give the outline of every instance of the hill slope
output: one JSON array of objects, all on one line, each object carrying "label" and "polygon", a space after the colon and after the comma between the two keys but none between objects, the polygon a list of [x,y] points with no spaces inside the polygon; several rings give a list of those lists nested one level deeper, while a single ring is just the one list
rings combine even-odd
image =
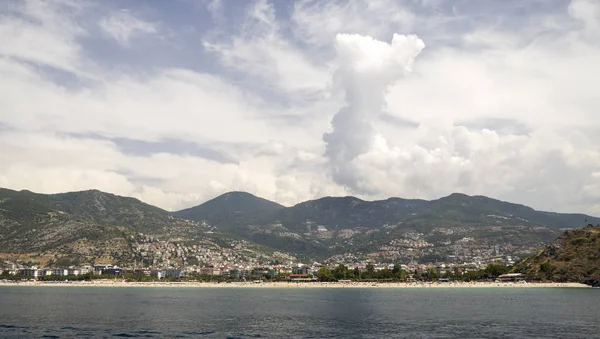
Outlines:
[{"label": "hill slope", "polygon": [[[442,260],[451,255],[460,258],[474,257],[473,253],[495,246],[499,248],[506,247],[504,253],[521,255],[530,253],[557,236],[559,229],[581,224],[586,220],[600,223],[600,219],[578,214],[562,214],[537,211],[529,207],[484,197],[455,194],[432,201],[413,199],[392,198],[378,201],[366,201],[353,197],[327,197],[300,203],[292,207],[286,207],[240,192],[231,192],[216,198],[202,205],[174,213],[178,217],[199,221],[203,220],[233,234],[271,247],[295,252],[300,255],[319,258],[346,253],[361,253],[365,255],[382,255],[391,260],[402,258],[426,258],[430,260]],[[453,242],[466,237],[474,239],[476,244],[467,250],[462,249],[467,245],[454,246]],[[417,250],[413,249],[414,245],[421,247]],[[435,251],[426,248],[435,247]]]},{"label": "hill slope", "polygon": [[284,208],[282,205],[253,195],[245,192],[230,192],[221,195],[200,205],[173,213],[174,216],[191,220],[205,220],[209,221],[214,225],[224,230],[232,229],[241,224],[250,224],[262,220],[271,216],[276,212]]},{"label": "hill slope", "polygon": [[283,223],[285,227],[297,232],[305,232],[307,222],[335,230],[340,229],[348,229],[356,227],[379,228],[386,225],[404,224],[426,230],[435,227],[500,224],[513,225],[539,226],[554,229],[567,228],[581,223],[585,220],[600,223],[600,219],[582,214],[566,214],[538,211],[526,206],[510,203],[481,196],[470,196],[456,193],[446,197],[431,201],[416,199],[391,198],[378,201],[366,201],[353,197],[327,197],[303,202],[288,208],[273,202],[242,192],[229,192],[198,206],[172,213],[173,215],[190,220],[206,220],[217,226],[236,232],[241,228],[253,224]]},{"label": "hill slope", "polygon": [[600,225],[596,226],[589,225],[586,227],[565,231],[562,235],[545,248],[534,255],[525,259],[517,264],[513,270],[524,273],[529,279],[539,279],[563,282],[578,282],[596,286],[600,286]]},{"label": "hill slope", "polygon": [[409,215],[416,212],[421,211],[429,206],[430,202],[423,200],[412,200],[397,198],[392,198],[380,201],[366,201],[353,197],[326,197],[320,199],[307,201],[281,211],[274,217],[287,224],[300,223],[308,221],[334,229],[340,229],[356,227],[379,227],[387,223],[396,223]]},{"label": "hill slope", "polygon": [[246,257],[260,256],[272,250],[241,240],[236,240],[220,232],[214,227],[205,223],[180,219],[159,208],[128,197],[123,197],[95,190],[55,194],[39,194],[27,191],[16,191],[0,188],[0,255],[17,257],[25,255],[41,262],[61,260],[62,264],[76,262],[107,262],[127,264],[135,261],[149,265],[163,263],[198,263],[209,253],[216,260],[227,253],[226,257],[232,258],[243,252]]},{"label": "hill slope", "polygon": [[27,250],[38,250],[55,247],[68,242],[83,238],[97,239],[109,237],[117,231],[117,227],[123,227],[132,232],[157,233],[166,233],[170,232],[181,233],[189,230],[184,223],[176,221],[164,210],[144,203],[133,198],[119,196],[94,190],[56,194],[39,194],[28,191],[16,191],[5,189],[0,189],[0,244],[5,251],[9,250],[19,252]]},{"label": "hill slope", "polygon": [[278,214],[287,208],[281,205],[245,192],[228,192],[198,206],[172,213],[178,217],[198,221],[205,221],[223,231],[250,241],[284,251],[299,254],[303,256],[322,257],[330,253],[320,246],[297,236],[285,236],[286,230],[278,226]]},{"label": "hill slope", "polygon": [[427,231],[435,227],[470,226],[483,226],[492,224],[536,226],[547,227],[553,229],[568,228],[574,225],[580,224],[586,220],[600,223],[600,219],[580,214],[564,214],[538,211],[526,206],[506,202],[482,196],[470,196],[456,193],[449,196],[430,201],[417,199],[390,198],[385,200],[375,201],[366,201],[353,197],[327,197],[300,203],[292,207],[279,210],[277,214],[273,215],[271,221],[280,221],[287,227],[301,232],[306,230],[304,225],[306,221],[325,226],[330,229],[346,229],[355,227],[380,228],[386,225],[396,225],[400,224],[421,230]]},{"label": "hill slope", "polygon": [[[85,254],[86,258],[102,256],[132,260],[136,256],[131,253],[136,241],[156,243],[157,239],[178,244],[208,241],[231,247],[231,240],[246,241],[248,246],[260,245],[261,250],[287,252],[308,260],[321,260],[334,256],[342,256],[347,260],[367,259],[392,262],[411,260],[424,261],[470,261],[485,257],[529,255],[559,235],[559,229],[579,224],[586,219],[591,222],[600,223],[600,219],[578,214],[561,214],[536,211],[528,207],[479,196],[456,194],[432,201],[395,198],[378,201],[366,201],[353,197],[328,197],[304,202],[288,208],[273,202],[242,192],[226,193],[201,205],[171,214],[133,198],[122,197],[95,190],[57,194],[38,194],[27,191],[0,190],[0,253],[24,253]],[[165,250],[159,254],[140,249],[149,258],[155,254],[167,261],[172,250]],[[184,262],[187,255],[183,250],[177,252]],[[140,245],[139,248],[155,248],[159,245]]]}]

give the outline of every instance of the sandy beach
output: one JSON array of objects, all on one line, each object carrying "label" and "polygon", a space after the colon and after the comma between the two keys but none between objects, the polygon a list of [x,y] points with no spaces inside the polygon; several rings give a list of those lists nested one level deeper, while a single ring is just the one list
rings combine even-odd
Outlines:
[{"label": "sandy beach", "polygon": [[438,283],[440,282],[406,283],[397,282],[391,283],[353,282],[348,283],[332,282],[263,282],[259,283],[247,282],[214,283],[206,282],[127,282],[117,281],[97,280],[89,282],[84,281],[72,282],[35,282],[31,281],[23,282],[0,282],[0,286],[39,286],[90,287],[160,287],[183,288],[590,288],[590,286],[578,283],[515,283],[467,282],[454,282]]}]

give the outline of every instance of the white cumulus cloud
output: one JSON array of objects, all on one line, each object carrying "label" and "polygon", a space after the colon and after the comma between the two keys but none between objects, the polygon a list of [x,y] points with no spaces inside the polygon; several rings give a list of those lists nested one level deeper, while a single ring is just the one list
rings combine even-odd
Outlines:
[{"label": "white cumulus cloud", "polygon": [[415,36],[394,35],[390,44],[372,38],[368,36],[339,34],[336,39],[337,60],[338,64],[334,74],[334,82],[336,87],[344,93],[346,105],[333,117],[332,123],[333,131],[325,134],[323,138],[326,143],[326,155],[330,160],[333,179],[338,183],[362,194],[353,166],[353,160],[359,156],[370,151],[378,135],[370,123],[380,114],[385,107],[385,100],[387,88],[394,80],[410,72],[415,58],[425,46],[424,42]]}]

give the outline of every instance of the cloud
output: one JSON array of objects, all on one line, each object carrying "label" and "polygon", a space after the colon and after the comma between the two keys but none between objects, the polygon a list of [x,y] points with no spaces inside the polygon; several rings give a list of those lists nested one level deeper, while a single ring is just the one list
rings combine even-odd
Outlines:
[{"label": "cloud", "polygon": [[246,9],[241,31],[231,37],[230,41],[221,41],[213,42],[209,40],[203,41],[203,45],[206,50],[216,54],[223,65],[253,77],[252,86],[263,86],[267,89],[285,92],[295,92],[299,91],[312,92],[325,89],[327,83],[328,71],[326,67],[316,65],[295,46],[282,36],[281,29],[276,17],[274,5],[266,0],[257,1]]},{"label": "cloud", "polygon": [[329,45],[335,42],[337,33],[369,35],[381,39],[386,38],[397,32],[411,31],[416,20],[416,15],[399,1],[383,0],[361,1],[352,0],[348,1],[298,1],[294,3],[294,9],[291,19],[294,28],[293,33],[308,44]]},{"label": "cloud", "polygon": [[76,23],[83,8],[83,4],[72,2],[55,2],[25,1],[23,2],[9,2],[5,4],[5,8],[12,15],[0,15],[0,56],[22,61],[26,61],[52,67],[82,75],[82,67],[80,59],[81,49],[77,39],[85,35],[86,31]]},{"label": "cloud", "polygon": [[[272,121],[267,117],[289,113],[252,95],[221,77],[186,69],[166,68],[140,73],[123,73],[98,69],[88,57],[80,40],[57,34],[55,39],[73,44],[77,52],[72,55],[75,64],[83,66],[84,70],[102,74],[102,79],[68,87],[38,68],[47,61],[32,58],[23,63],[22,58],[0,59],[1,125],[9,127],[0,129],[3,148],[0,170],[0,185],[17,189],[25,188],[46,193],[93,188],[134,196],[169,209],[188,207],[230,190],[246,190],[265,197],[273,197],[277,189],[276,178],[284,169],[280,159],[296,160],[289,154],[278,154],[276,158],[254,159],[255,146],[259,148],[274,139],[300,144],[309,149],[319,144],[318,140],[306,142],[306,133]],[[72,21],[75,31],[88,32],[84,21]],[[29,53],[34,56],[44,53],[43,45],[32,45]],[[55,11],[50,22],[60,22],[65,12]],[[302,175],[300,171],[289,168],[286,173]],[[313,178],[302,184],[309,188]],[[44,26],[34,26],[35,30],[44,31]],[[288,152],[299,152],[295,147],[289,147]],[[24,14],[29,15],[26,8],[19,8]],[[35,175],[35,181],[26,179]]]},{"label": "cloud", "polygon": [[125,138],[117,138],[113,140],[121,152],[127,154],[146,155],[162,153],[190,155],[215,161],[223,163],[237,163],[236,160],[229,156],[220,152],[207,147],[202,147],[192,143],[175,139],[166,139],[159,142],[150,142]]},{"label": "cloud", "polygon": [[146,35],[156,34],[158,30],[156,24],[148,22],[136,17],[128,10],[119,10],[101,19],[99,23],[100,27],[113,39],[123,46],[129,46],[131,40]]},{"label": "cloud", "polygon": [[[183,140],[166,138],[159,141],[149,141],[133,139],[122,137],[111,138],[100,135],[92,134],[87,135],[76,133],[69,133],[68,135],[75,138],[105,140],[112,141],[120,152],[126,155],[147,156],[161,153],[193,156],[215,161],[222,163],[237,163],[237,160],[228,155],[209,147],[199,145],[195,143]],[[0,125],[1,130],[3,125]]]},{"label": "cloud", "polygon": [[354,175],[353,160],[369,151],[378,136],[370,122],[376,118],[381,113],[385,106],[385,97],[388,86],[396,79],[410,72],[415,58],[425,46],[423,42],[415,36],[394,35],[390,44],[376,40],[368,36],[340,34],[336,36],[336,48],[338,55],[338,64],[334,76],[334,84],[345,93],[346,106],[341,109],[333,118],[332,122],[333,132],[324,134],[323,139],[326,144],[326,155],[330,161],[333,179],[338,183],[358,193],[365,193]]},{"label": "cloud", "polygon": [[222,0],[210,0],[206,6],[207,9],[211,15],[212,19],[218,22],[221,21],[225,20],[226,18],[223,13],[224,7]]},{"label": "cloud", "polygon": [[574,0],[569,4],[568,11],[569,15],[583,23],[585,31],[592,34],[595,33],[597,34],[600,29],[600,5],[598,2],[591,0]]},{"label": "cloud", "polygon": [[475,119],[463,121],[457,121],[455,125],[458,126],[464,126],[470,129],[481,130],[489,130],[494,131],[502,135],[523,135],[527,134],[532,130],[527,125],[514,119],[498,118],[483,118],[479,119]]},{"label": "cloud", "polygon": [[[190,10],[190,2],[126,3],[118,11],[103,2],[56,1],[6,2],[0,9],[0,186],[48,193],[93,188],[133,196],[167,209],[189,207],[230,190],[243,190],[287,204],[325,195],[357,195],[368,200],[393,196],[435,198],[457,191],[472,194],[482,194],[549,210],[600,213],[597,192],[600,168],[597,80],[600,76],[600,43],[596,1],[505,1],[500,4],[433,1],[255,1],[245,5],[221,1],[203,1],[203,10]],[[417,57],[418,46],[414,33],[428,45]]]}]

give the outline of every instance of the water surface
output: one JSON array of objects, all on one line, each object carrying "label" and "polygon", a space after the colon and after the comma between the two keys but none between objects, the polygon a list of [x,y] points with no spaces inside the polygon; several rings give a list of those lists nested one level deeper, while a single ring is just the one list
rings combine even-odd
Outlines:
[{"label": "water surface", "polygon": [[562,338],[600,338],[600,290],[571,288],[475,289],[463,288],[437,289],[325,289],[188,288],[74,287],[28,287],[0,286],[0,338],[116,338],[121,337],[172,338]]}]

